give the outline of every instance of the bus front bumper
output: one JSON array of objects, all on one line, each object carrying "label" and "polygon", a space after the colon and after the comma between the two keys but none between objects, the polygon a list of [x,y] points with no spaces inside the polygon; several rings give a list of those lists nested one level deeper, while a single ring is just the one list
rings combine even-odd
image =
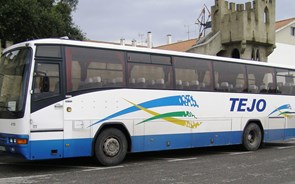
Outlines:
[{"label": "bus front bumper", "polygon": [[0,133],[0,152],[4,152],[10,155],[21,156],[22,156],[27,159],[30,158],[30,154],[29,137],[28,135],[22,135],[8,134]]}]

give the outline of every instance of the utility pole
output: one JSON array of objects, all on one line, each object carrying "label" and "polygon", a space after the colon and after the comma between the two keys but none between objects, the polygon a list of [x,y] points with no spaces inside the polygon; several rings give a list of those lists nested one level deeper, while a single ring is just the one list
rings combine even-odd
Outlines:
[{"label": "utility pole", "polygon": [[[196,34],[197,36],[196,29],[196,25],[185,25],[183,26],[188,29],[187,30],[186,32],[188,37],[188,41],[190,39],[191,33],[195,33],[193,35],[194,38]],[[195,27],[195,28],[192,32],[191,30],[191,26]]]}]

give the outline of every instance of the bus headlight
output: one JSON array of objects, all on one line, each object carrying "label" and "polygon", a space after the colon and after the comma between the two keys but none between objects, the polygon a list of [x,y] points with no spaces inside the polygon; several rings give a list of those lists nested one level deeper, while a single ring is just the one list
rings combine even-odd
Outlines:
[{"label": "bus headlight", "polygon": [[19,145],[28,144],[28,140],[24,138],[9,138],[9,143],[12,144],[18,144]]},{"label": "bus headlight", "polygon": [[16,139],[14,138],[9,138],[9,143],[12,144],[16,142]]}]

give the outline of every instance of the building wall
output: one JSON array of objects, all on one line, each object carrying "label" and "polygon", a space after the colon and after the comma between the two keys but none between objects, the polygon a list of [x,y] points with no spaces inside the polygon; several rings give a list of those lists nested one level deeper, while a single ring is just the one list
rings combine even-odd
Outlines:
[{"label": "building wall", "polygon": [[[274,35],[275,33],[274,29],[269,29],[274,27],[275,23],[274,10],[275,12],[273,3],[266,3],[266,1],[260,0],[252,4],[248,2],[245,9],[243,4],[238,4],[236,10],[234,4],[235,3],[230,3],[230,13],[225,15],[221,23],[220,29],[225,31],[222,31],[222,42],[223,44],[231,42],[244,41],[242,40],[250,41],[258,43],[264,43],[273,44],[275,43],[275,39]],[[265,17],[265,11],[267,11],[268,19],[266,22]],[[216,19],[219,17],[215,17]]]},{"label": "building wall", "polygon": [[280,64],[288,66],[295,67],[295,45],[291,45],[282,43],[277,43],[276,46],[277,46],[273,53],[269,56],[268,61],[269,63],[273,63]]},{"label": "building wall", "polygon": [[[267,61],[267,56],[272,53],[275,46],[275,0],[255,0],[251,3],[242,4],[228,3],[228,1],[222,0],[215,0],[215,5],[211,7],[212,21],[212,35],[216,35],[217,32],[220,32],[220,37],[221,43],[220,43],[214,47],[220,49],[213,55],[217,55],[227,57],[237,57],[238,52],[238,58],[247,59],[252,59],[256,60],[259,55],[258,61]],[[213,50],[199,47],[207,47],[203,44],[199,45],[198,44],[187,52],[193,52],[205,54],[211,54]]]},{"label": "building wall", "polygon": [[291,35],[291,31],[292,27],[295,28],[295,23],[292,24],[281,30],[276,33],[276,42],[278,43],[282,43],[286,44],[295,45],[295,36]]}]

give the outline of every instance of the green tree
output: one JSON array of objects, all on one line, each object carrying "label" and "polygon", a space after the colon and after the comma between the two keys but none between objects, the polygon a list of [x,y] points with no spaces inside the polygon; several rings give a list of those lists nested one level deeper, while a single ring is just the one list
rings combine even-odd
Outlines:
[{"label": "green tree", "polygon": [[33,39],[58,37],[67,36],[71,39],[81,40],[85,39],[85,34],[81,31],[79,27],[74,24],[72,18],[71,13],[75,10],[79,0],[0,0],[0,39],[5,40],[12,41],[15,43]]}]

